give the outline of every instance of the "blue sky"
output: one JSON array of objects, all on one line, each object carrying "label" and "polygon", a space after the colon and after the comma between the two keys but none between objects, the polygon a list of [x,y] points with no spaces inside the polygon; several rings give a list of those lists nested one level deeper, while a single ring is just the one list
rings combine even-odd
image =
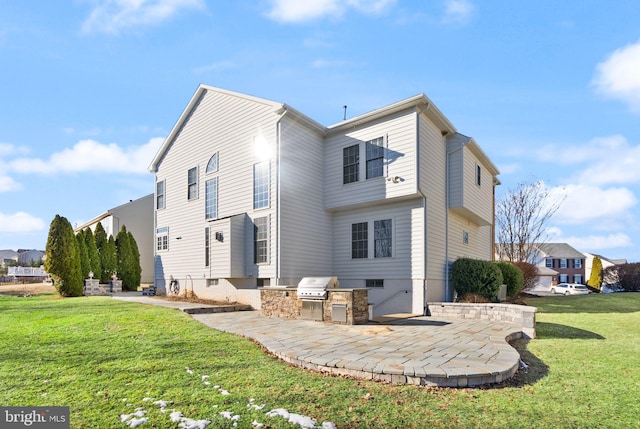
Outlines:
[{"label": "blue sky", "polygon": [[463,134],[473,136],[501,171],[498,195],[524,181],[543,180],[551,194],[567,196],[549,225],[550,241],[567,242],[579,250],[640,262],[640,51],[640,5],[635,1],[608,2],[587,0],[508,2],[469,0],[404,1],[400,0],[128,0],[0,1],[0,249],[45,248],[49,225],[56,213],[66,217],[78,225],[108,209],[153,192],[153,176],[146,169],[200,82],[288,104],[327,126],[341,121],[345,104],[349,118],[424,92]]}]

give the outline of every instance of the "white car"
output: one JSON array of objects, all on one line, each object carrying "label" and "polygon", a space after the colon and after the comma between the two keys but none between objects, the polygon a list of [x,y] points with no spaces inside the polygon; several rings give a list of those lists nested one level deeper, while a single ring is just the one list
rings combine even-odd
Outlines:
[{"label": "white car", "polygon": [[555,294],[574,295],[588,294],[591,292],[585,285],[572,283],[560,283],[551,287],[551,293]]}]

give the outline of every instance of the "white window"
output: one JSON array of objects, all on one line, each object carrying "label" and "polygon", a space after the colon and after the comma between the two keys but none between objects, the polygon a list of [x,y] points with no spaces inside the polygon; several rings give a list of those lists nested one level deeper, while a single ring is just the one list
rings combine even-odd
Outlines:
[{"label": "white window", "polygon": [[575,259],[574,260],[574,268],[578,269],[582,268],[582,259],[578,258],[577,258]]},{"label": "white window", "polygon": [[270,171],[270,164],[268,160],[254,165],[254,182],[253,186],[254,204],[254,209],[264,208],[269,206],[269,193]]},{"label": "white window", "polygon": [[156,208],[159,209],[164,209],[165,207],[165,182],[164,180],[156,183]]},{"label": "white window", "polygon": [[218,153],[216,152],[217,153],[213,154],[208,162],[206,169],[206,174],[212,173],[218,171]]},{"label": "white window", "polygon": [[209,227],[205,227],[205,234],[204,239],[205,243],[204,249],[205,247],[205,265],[207,268],[210,264],[210,229]]},{"label": "white window", "polygon": [[380,220],[374,221],[374,255],[376,258],[391,257],[392,255],[392,219],[386,219],[384,220]]},{"label": "white window", "polygon": [[545,266],[548,268],[553,268],[553,259],[551,258],[546,258],[545,261]]},{"label": "white window", "polygon": [[559,277],[559,281],[560,283],[564,283],[568,282],[568,275],[566,274],[560,274]]},{"label": "white window", "polygon": [[384,286],[384,280],[382,279],[366,279],[365,282],[365,286],[368,288],[383,288]]},{"label": "white window", "polygon": [[564,269],[568,268],[568,260],[566,259],[560,259],[560,263],[559,268],[564,268]]},{"label": "white window", "polygon": [[359,179],[359,146],[360,145],[356,144],[343,149],[343,184],[349,184],[347,183],[357,182]]},{"label": "white window", "polygon": [[160,227],[162,228],[157,228],[156,234],[157,246],[156,248],[158,252],[159,251],[168,250],[169,234],[169,228],[167,227]]},{"label": "white window", "polygon": [[216,177],[206,181],[205,184],[205,219],[214,219],[218,217],[218,178]]},{"label": "white window", "polygon": [[352,259],[368,258],[368,224],[369,223],[365,222],[358,223],[352,224],[352,235],[351,239],[352,245]]},{"label": "white window", "polygon": [[578,274],[577,274],[573,276],[573,281],[574,283],[583,284],[583,279],[582,275]]},{"label": "white window", "polygon": [[188,200],[193,200],[198,198],[198,169],[199,168],[195,167],[188,170]]},{"label": "white window", "polygon": [[481,186],[481,182],[482,170],[480,165],[476,165],[476,184],[479,186]]},{"label": "white window", "polygon": [[469,236],[468,232],[464,231],[463,232],[463,243],[464,245],[468,245],[469,243]]},{"label": "white window", "polygon": [[263,264],[268,263],[269,251],[269,221],[268,217],[262,217],[254,219],[254,263],[259,264]]},{"label": "white window", "polygon": [[384,165],[385,153],[384,138],[380,137],[375,139],[365,142],[366,152],[366,178],[369,179],[382,176],[384,175]]}]

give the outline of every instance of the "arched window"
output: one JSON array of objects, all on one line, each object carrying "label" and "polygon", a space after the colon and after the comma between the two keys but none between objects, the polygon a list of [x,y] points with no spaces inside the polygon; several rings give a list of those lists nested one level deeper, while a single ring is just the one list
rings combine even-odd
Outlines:
[{"label": "arched window", "polygon": [[206,169],[206,173],[210,173],[218,171],[218,152],[217,152],[212,155],[212,156],[208,162]]}]

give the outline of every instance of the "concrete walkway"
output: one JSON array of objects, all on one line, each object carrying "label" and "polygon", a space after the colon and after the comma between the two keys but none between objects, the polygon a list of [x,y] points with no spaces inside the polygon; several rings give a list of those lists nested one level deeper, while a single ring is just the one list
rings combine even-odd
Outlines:
[{"label": "concrete walkway", "polygon": [[314,321],[271,318],[265,318],[257,311],[244,311],[222,310],[214,306],[171,301],[127,294],[113,298],[174,308],[191,313],[195,319],[212,328],[253,339],[277,357],[293,365],[315,371],[383,382],[433,386],[463,387],[500,382],[513,376],[518,368],[520,356],[506,341],[522,336],[517,327],[480,320],[445,319],[422,316],[364,325],[338,325]]}]

